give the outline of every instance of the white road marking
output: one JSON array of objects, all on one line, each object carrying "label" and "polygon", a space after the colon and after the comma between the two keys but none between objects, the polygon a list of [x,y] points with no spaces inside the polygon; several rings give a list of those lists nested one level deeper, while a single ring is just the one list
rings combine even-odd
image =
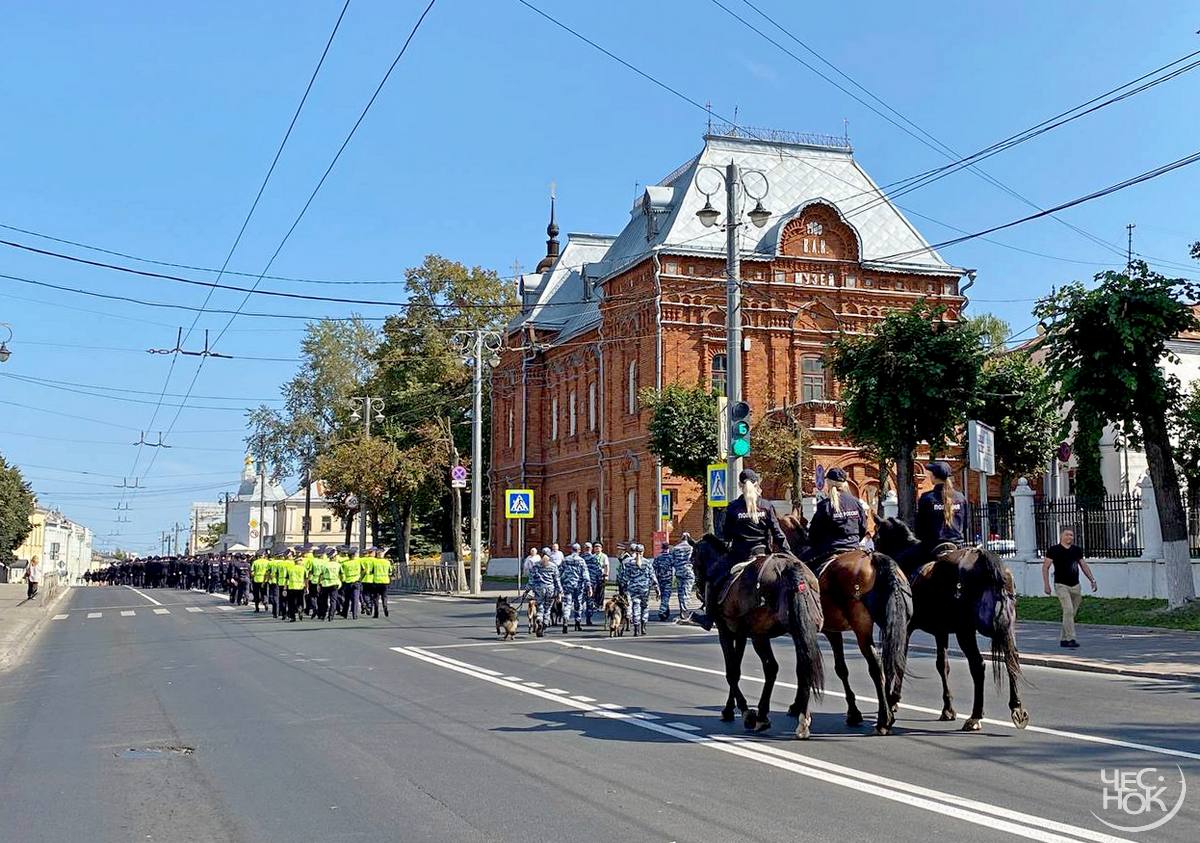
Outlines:
[{"label": "white road marking", "polygon": [[546,688],[546,693],[557,695],[564,695],[568,693],[564,689],[554,688]]},{"label": "white road marking", "polygon": [[53,616],[52,620],[60,620],[68,618],[70,616],[67,614],[58,614]]},{"label": "white road marking", "polygon": [[237,607],[233,606],[221,606],[216,608],[221,611],[235,611]]},{"label": "white road marking", "polygon": [[156,608],[152,610],[154,614],[159,615],[170,614],[169,610],[165,608]]},{"label": "white road marking", "polygon": [[602,707],[561,697],[479,672],[475,666],[451,662],[441,655],[425,652],[415,647],[392,647],[393,651],[439,667],[523,693],[617,720],[670,737],[807,777],[828,784],[843,787],[974,824],[1044,843],[1078,843],[1082,840],[1104,843],[1132,843],[1126,838],[1120,838],[967,798],[811,758],[797,752],[781,750],[763,743],[724,735],[700,735],[665,724],[645,720],[624,712],[606,710]]},{"label": "white road marking", "polygon": [[161,606],[161,603],[143,592],[131,586],[127,585],[124,587],[132,591],[156,606]]},{"label": "white road marking", "polygon": [[570,697],[573,699],[581,702],[590,703],[597,701],[593,698],[581,695],[577,695]]},{"label": "white road marking", "polygon": [[200,607],[188,606],[190,607],[186,607],[186,611],[192,613],[200,613],[204,611],[204,609]]},{"label": "white road marking", "polygon": [[598,707],[608,710],[615,711],[619,711],[624,710],[624,706],[612,703],[600,703]]},{"label": "white road marking", "polygon": [[519,682],[523,681],[518,677],[514,676],[504,676],[503,678],[508,681]]},{"label": "white road marking", "polygon": [[524,685],[528,687],[538,689],[546,687],[540,683],[534,682],[525,682]]},{"label": "white road marking", "polygon": [[658,715],[647,712],[633,712],[630,716],[644,720],[657,720],[661,719]]},{"label": "white road marking", "polygon": [[667,726],[678,729],[695,732],[701,731],[700,727],[698,727],[692,724],[683,722],[676,721],[674,722],[670,722],[666,724]]},{"label": "white road marking", "polygon": [[123,617],[130,617],[135,616],[135,611],[131,610],[120,611],[120,615]]},{"label": "white road marking", "polygon": [[[1048,727],[1030,725],[1024,730],[1031,733],[1046,734],[1086,742],[1107,745],[1171,756],[1200,760],[1200,753],[1175,748],[1152,745]],[[572,644],[573,647],[659,665],[724,677],[724,671],[588,645]],[[900,708],[927,714],[940,714],[940,709],[900,702]],[[1016,729],[1012,721],[986,718],[981,721],[990,725]],[[741,679],[762,684],[764,678],[744,672]],[[844,694],[827,687],[824,692],[826,696],[844,698]],[[796,684],[777,680],[776,687],[795,689]]]},{"label": "white road marking", "polygon": [[87,619],[96,619],[102,617],[102,612],[91,612],[87,614]]},{"label": "white road marking", "polygon": [[424,599],[429,601],[442,602],[458,602],[457,598],[437,596],[425,596]]}]

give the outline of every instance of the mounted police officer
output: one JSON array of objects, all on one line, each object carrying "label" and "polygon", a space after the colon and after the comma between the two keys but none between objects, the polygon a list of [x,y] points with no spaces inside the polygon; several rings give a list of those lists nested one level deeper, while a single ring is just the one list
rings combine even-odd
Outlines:
[{"label": "mounted police officer", "polygon": [[704,605],[706,611],[693,613],[689,619],[707,630],[711,630],[713,621],[709,613],[721,586],[736,565],[752,560],[758,548],[770,549],[773,545],[777,551],[790,554],[791,550],[773,507],[761,497],[761,477],[753,469],[744,469],[739,476],[740,496],[727,506],[721,537],[727,544],[728,551],[724,559],[712,564],[712,570],[706,571]]},{"label": "mounted police officer", "polygon": [[840,468],[831,468],[826,475],[829,492],[828,496],[819,502],[809,526],[809,543],[811,549],[807,555],[809,564],[817,569],[827,560],[840,553],[859,548],[867,533],[867,513],[861,501],[849,492],[846,473]]}]

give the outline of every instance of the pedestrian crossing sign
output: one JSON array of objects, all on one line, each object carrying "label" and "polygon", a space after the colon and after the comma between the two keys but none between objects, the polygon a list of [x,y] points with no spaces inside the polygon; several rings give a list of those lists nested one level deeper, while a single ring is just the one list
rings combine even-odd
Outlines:
[{"label": "pedestrian crossing sign", "polygon": [[728,505],[727,463],[708,464],[706,475],[706,490],[708,507],[724,507]]},{"label": "pedestrian crossing sign", "polygon": [[534,514],[534,491],[529,489],[508,489],[505,494],[506,508],[505,515],[506,519],[532,519]]}]

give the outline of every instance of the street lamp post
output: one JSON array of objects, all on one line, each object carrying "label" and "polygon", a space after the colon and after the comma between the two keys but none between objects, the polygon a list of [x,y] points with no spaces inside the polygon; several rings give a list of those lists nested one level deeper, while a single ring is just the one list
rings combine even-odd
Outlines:
[{"label": "street lamp post", "polygon": [[7,344],[7,342],[12,340],[13,336],[12,327],[9,323],[0,322],[0,327],[7,331],[7,336],[4,340],[0,340],[0,364],[7,362],[11,356],[11,352]]},{"label": "street lamp post", "polygon": [[[353,411],[349,419],[353,422],[363,421],[363,440],[369,439],[372,417],[381,424],[384,420],[383,411],[385,404],[382,398],[370,396],[355,396],[348,399]],[[366,553],[366,498],[364,490],[360,488],[358,497],[359,537],[359,554]]]},{"label": "street lamp post", "polygon": [[[736,407],[742,400],[742,342],[740,258],[737,239],[738,228],[743,225],[739,200],[739,189],[756,202],[755,207],[746,215],[756,228],[764,227],[772,214],[761,204],[770,189],[766,174],[759,170],[739,168],[735,161],[730,161],[724,172],[710,165],[699,168],[695,180],[696,186],[706,197],[705,205],[696,215],[705,228],[716,226],[721,214],[711,203],[711,198],[723,184],[726,194],[726,216],[725,220],[727,269],[726,290],[726,314],[727,420],[728,428],[732,433],[736,419],[732,416]],[[742,456],[735,454],[731,446],[727,456],[727,486],[734,487],[742,468]],[[705,190],[700,181],[702,174],[715,174],[718,181],[712,184],[713,190]],[[761,178],[761,190],[756,184]],[[755,185],[756,190],[751,190],[749,185]]]},{"label": "street lamp post", "polygon": [[471,553],[470,590],[471,594],[481,594],[482,586],[481,580],[482,532],[481,528],[482,510],[482,391],[483,367],[486,362],[490,369],[499,363],[497,353],[503,344],[503,338],[498,332],[481,329],[456,333],[464,361],[473,367],[472,454],[471,477]]}]

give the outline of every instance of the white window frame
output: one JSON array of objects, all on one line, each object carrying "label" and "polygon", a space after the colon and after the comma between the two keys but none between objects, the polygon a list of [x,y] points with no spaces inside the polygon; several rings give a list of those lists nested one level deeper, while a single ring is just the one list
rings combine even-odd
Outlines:
[{"label": "white window frame", "polygon": [[588,387],[588,409],[589,431],[595,432],[597,425],[596,381],[591,381]]},{"label": "white window frame", "polygon": [[577,524],[577,502],[575,498],[570,498],[568,508],[568,515],[569,541],[573,544],[578,541]]},{"label": "white window frame", "polygon": [[627,541],[632,542],[636,541],[636,528],[637,488],[632,488],[627,491],[626,509],[627,529]]},{"label": "white window frame", "polygon": [[627,413],[632,414],[637,413],[637,360],[633,359],[629,364],[627,372]]},{"label": "white window frame", "polygon": [[571,390],[568,397],[568,424],[569,436],[574,437],[577,433],[577,396],[575,390]]},{"label": "white window frame", "polygon": [[557,396],[552,396],[551,401],[550,415],[551,413],[550,425],[551,429],[550,434],[550,439],[555,442],[558,438],[558,422],[559,404]]},{"label": "white window frame", "polygon": [[514,431],[515,427],[514,408],[510,406],[507,412],[507,448],[512,449],[514,442]]},{"label": "white window frame", "polygon": [[593,542],[600,539],[599,532],[599,520],[598,499],[595,497],[590,497],[589,502],[589,540]]},{"label": "white window frame", "polygon": [[505,547],[512,547],[512,527],[513,519],[505,518],[504,521],[505,525],[504,532]]},{"label": "white window frame", "polygon": [[557,498],[551,502],[551,542],[556,544],[559,540],[559,507]]}]

